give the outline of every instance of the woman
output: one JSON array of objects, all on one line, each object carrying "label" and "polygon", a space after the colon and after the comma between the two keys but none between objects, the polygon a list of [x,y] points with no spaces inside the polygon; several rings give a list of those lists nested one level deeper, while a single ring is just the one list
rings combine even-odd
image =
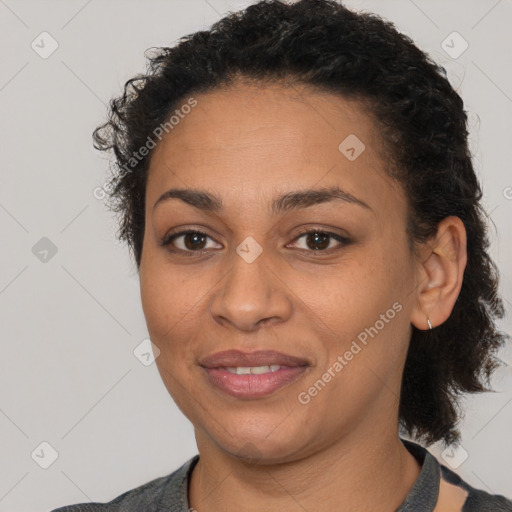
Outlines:
[{"label": "woman", "polygon": [[480,189],[467,146],[466,118],[462,101],[439,68],[407,38],[376,16],[354,13],[330,0],[303,0],[289,5],[276,0],[258,3],[215,24],[212,29],[183,38],[176,47],[157,50],[148,72],[127,82],[123,96],[112,102],[109,121],[94,133],[97,148],[116,152],[117,170],[112,179],[111,206],[121,214],[120,237],[129,243],[139,270],[143,308],[151,340],[158,349],[157,366],[168,391],[194,427],[199,454],[171,474],[129,491],[107,504],[86,504],[60,508],[59,512],[87,510],[308,511],[512,511],[512,501],[469,486],[419,444],[399,438],[399,430],[426,445],[442,440],[448,447],[459,440],[457,396],[482,390],[496,365],[496,351],[505,341],[494,320],[503,316],[496,268],[489,256]]}]

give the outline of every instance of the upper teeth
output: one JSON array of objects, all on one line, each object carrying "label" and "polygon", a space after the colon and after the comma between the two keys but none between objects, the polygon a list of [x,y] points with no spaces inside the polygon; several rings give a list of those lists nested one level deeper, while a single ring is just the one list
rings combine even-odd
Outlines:
[{"label": "upper teeth", "polygon": [[267,366],[243,367],[225,367],[228,372],[233,373],[240,375],[245,374],[262,374],[270,372],[274,372],[280,369],[282,367],[279,365],[265,365]]}]

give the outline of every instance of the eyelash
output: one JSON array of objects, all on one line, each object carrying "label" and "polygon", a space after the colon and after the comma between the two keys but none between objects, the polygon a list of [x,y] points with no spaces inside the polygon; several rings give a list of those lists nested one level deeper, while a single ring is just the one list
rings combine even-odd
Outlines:
[{"label": "eyelash", "polygon": [[[330,254],[335,251],[339,250],[343,247],[352,243],[352,240],[335,233],[324,230],[320,228],[305,228],[299,232],[298,236],[294,238],[293,242],[297,241],[305,235],[312,235],[317,234],[326,235],[338,241],[341,245],[329,249],[314,251],[316,250],[299,249],[299,250],[310,253],[313,255]],[[176,233],[172,233],[163,238],[160,244],[161,246],[168,247],[168,250],[172,253],[195,257],[204,255],[211,250],[201,250],[195,251],[172,248],[171,244],[175,239],[188,234],[195,234],[210,238],[212,238],[206,233],[199,230],[186,230]]]}]

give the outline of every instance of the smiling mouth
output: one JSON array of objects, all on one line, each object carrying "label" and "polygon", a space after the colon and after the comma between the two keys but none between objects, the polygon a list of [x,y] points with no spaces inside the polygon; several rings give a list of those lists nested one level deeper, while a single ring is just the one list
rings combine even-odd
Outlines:
[{"label": "smiling mouth", "polygon": [[255,375],[259,375],[268,373],[275,372],[281,368],[281,365],[266,365],[262,366],[242,367],[244,366],[236,367],[230,367],[222,368],[231,373],[239,375],[248,375],[250,374]]},{"label": "smiling mouth", "polygon": [[209,384],[223,393],[241,399],[253,399],[262,398],[273,394],[302,377],[311,365],[306,359],[273,351],[266,351],[262,350],[250,353],[246,353],[235,350],[231,350],[217,353],[202,359],[200,365],[206,374]]},{"label": "smiling mouth", "polygon": [[[309,366],[302,366],[290,367],[282,366],[273,371],[265,371],[270,366],[248,368],[244,367],[234,368],[215,368],[205,369],[208,378],[208,382],[216,388],[224,393],[240,399],[252,399],[265,397],[274,393],[300,378],[307,370]],[[253,373],[254,370],[262,372],[260,373]],[[248,369],[250,373],[237,373],[240,372],[247,372]]]}]

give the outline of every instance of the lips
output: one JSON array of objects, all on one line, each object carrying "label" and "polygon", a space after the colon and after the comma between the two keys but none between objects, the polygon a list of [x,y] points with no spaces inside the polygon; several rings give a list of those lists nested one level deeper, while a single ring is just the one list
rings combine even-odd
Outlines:
[{"label": "lips", "polygon": [[207,375],[209,383],[222,392],[240,399],[255,399],[264,397],[297,380],[304,374],[310,365],[306,359],[274,351],[265,350],[248,353],[235,350],[222,351],[201,359],[200,363]]},{"label": "lips", "polygon": [[305,359],[290,355],[271,350],[264,350],[248,353],[237,350],[228,350],[221,352],[215,353],[200,360],[200,365],[208,369],[234,367],[255,367],[276,365],[290,367],[309,366],[309,362]]}]

